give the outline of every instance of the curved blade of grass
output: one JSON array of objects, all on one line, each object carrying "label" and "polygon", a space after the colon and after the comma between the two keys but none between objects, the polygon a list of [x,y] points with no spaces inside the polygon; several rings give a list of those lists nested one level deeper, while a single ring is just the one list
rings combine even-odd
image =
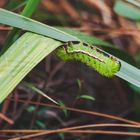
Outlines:
[{"label": "curved blade of grass", "polygon": [[140,70],[137,68],[129,64],[122,60],[120,60],[121,64],[121,69],[120,70],[116,75],[121,78],[129,82],[130,83],[135,85],[140,88]]},{"label": "curved blade of grass", "polygon": [[78,31],[73,29],[60,27],[55,27],[58,29],[68,33],[69,34],[75,36],[81,40],[87,43],[97,45],[108,47],[113,47],[113,48],[117,46],[110,44],[112,43],[108,43],[108,42],[98,38],[94,36],[92,36],[83,32]]},{"label": "curved blade of grass", "polygon": [[[31,19],[8,11],[0,8],[0,23],[12,26],[26,30],[30,31],[46,36],[53,38],[57,40],[65,42],[70,41],[80,41],[77,34],[77,37],[71,35],[61,31],[57,29],[46,25]],[[125,80],[139,87],[140,87],[140,70],[129,64],[125,62],[120,59],[119,59],[121,63],[121,68],[119,72],[116,75]]]},{"label": "curved blade of grass", "polygon": [[15,87],[27,74],[28,73],[45,57],[55,49],[62,44],[61,43],[61,42],[39,35],[31,33],[26,33],[16,41],[0,58],[0,103],[2,102]]},{"label": "curved blade of grass", "polygon": [[32,0],[28,0],[28,1],[25,7],[21,13],[21,15],[25,16],[30,17],[37,7],[40,1],[41,0],[34,0],[36,1]]},{"label": "curved blade of grass", "polygon": [[94,101],[95,99],[95,98],[89,95],[82,95],[77,98],[77,99],[81,99],[90,100]]},{"label": "curved blade of grass", "polygon": [[38,93],[46,98],[52,102],[56,104],[60,104],[59,103],[50,97],[41,90],[31,83],[24,82],[24,85],[33,91],[37,92]]},{"label": "curved blade of grass", "polygon": [[140,7],[140,2],[136,0],[125,0],[130,3],[131,3],[136,6]]},{"label": "curved blade of grass", "polygon": [[116,0],[115,3],[114,7],[114,11],[119,15],[123,16],[132,20],[140,20],[140,9],[139,8],[135,6],[135,7],[132,5],[128,3],[123,0]]},{"label": "curved blade of grass", "polygon": [[51,27],[36,21],[18,14],[5,10],[1,8],[0,9],[0,23],[23,29],[29,31],[33,32],[46,36],[53,38],[60,41],[66,42],[71,40],[72,41],[79,41],[79,39],[73,36],[61,31],[56,29],[56,28]]},{"label": "curved blade of grass", "polygon": [[[26,17],[30,17],[33,13],[37,7],[40,1],[41,0],[35,0],[37,1],[32,0],[28,0],[28,1],[26,5],[21,13],[21,15],[25,16]],[[9,37],[7,38],[3,47],[1,51],[1,54],[5,52],[10,46],[19,36],[19,29],[15,28],[10,32],[11,33],[7,36]]]}]

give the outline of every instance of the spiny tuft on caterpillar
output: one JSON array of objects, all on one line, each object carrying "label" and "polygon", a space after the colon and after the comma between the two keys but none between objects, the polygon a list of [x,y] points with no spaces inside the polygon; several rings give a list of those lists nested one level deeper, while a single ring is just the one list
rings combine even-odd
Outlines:
[{"label": "spiny tuft on caterpillar", "polygon": [[102,75],[107,77],[111,77],[115,75],[115,73],[116,73],[120,70],[121,64],[116,58],[111,55],[108,54],[96,47],[82,42],[76,41],[70,41],[58,47],[56,51],[57,56],[63,60],[75,60],[80,61],[92,68],[94,69]]}]

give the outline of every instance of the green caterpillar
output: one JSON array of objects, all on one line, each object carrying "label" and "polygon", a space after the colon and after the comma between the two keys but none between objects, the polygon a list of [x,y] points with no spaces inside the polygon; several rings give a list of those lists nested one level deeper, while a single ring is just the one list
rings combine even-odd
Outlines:
[{"label": "green caterpillar", "polygon": [[63,60],[77,60],[82,62],[90,67],[94,69],[102,75],[107,77],[111,77],[115,75],[115,73],[116,73],[120,70],[121,64],[116,58],[108,54],[94,46],[92,46],[88,44],[77,41],[70,41],[66,43],[57,48],[56,52],[57,56]]}]

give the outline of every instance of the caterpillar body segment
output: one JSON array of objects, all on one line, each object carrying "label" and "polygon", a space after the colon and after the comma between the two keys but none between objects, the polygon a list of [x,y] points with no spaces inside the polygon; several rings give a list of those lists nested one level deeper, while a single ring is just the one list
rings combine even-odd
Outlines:
[{"label": "caterpillar body segment", "polygon": [[114,57],[108,54],[94,46],[92,46],[88,44],[76,41],[70,41],[57,48],[56,52],[57,56],[63,60],[75,60],[80,61],[85,64],[92,68],[98,72],[102,75],[107,77],[111,77],[115,75],[120,69],[121,65],[119,61]]}]

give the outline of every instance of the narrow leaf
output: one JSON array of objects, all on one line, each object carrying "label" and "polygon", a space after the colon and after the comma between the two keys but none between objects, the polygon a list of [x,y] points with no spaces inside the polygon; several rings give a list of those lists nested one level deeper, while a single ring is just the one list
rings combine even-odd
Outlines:
[{"label": "narrow leaf", "polygon": [[[37,33],[53,38],[57,40],[64,41],[62,42],[73,41],[80,41],[80,39],[79,38],[66,33],[61,31],[57,29],[46,25],[26,17],[22,16],[19,15],[0,8],[0,23],[12,26],[23,29]],[[140,87],[140,70],[133,66],[120,59],[119,60],[121,64],[121,68],[119,72],[116,75],[125,80],[139,87]]]},{"label": "narrow leaf", "polygon": [[47,95],[42,91],[36,87],[32,84],[30,83],[26,83],[25,85],[29,88],[41,95],[48,99],[49,100],[56,104],[60,104],[58,103],[53,99]]},{"label": "narrow leaf", "polygon": [[114,11],[119,15],[123,16],[132,20],[140,20],[140,9],[135,6],[134,8],[134,6],[130,4],[125,2],[125,1],[120,0],[116,0],[116,2],[114,6]]},{"label": "narrow leaf", "polygon": [[87,95],[80,95],[82,96],[78,97],[78,99],[82,98],[83,99],[90,100],[94,101],[96,99],[94,97]]},{"label": "narrow leaf", "polygon": [[60,45],[61,45],[61,42],[39,35],[31,33],[26,33],[16,41],[0,58],[0,103],[2,102],[15,87],[33,68],[34,67],[45,57],[49,54]]}]

